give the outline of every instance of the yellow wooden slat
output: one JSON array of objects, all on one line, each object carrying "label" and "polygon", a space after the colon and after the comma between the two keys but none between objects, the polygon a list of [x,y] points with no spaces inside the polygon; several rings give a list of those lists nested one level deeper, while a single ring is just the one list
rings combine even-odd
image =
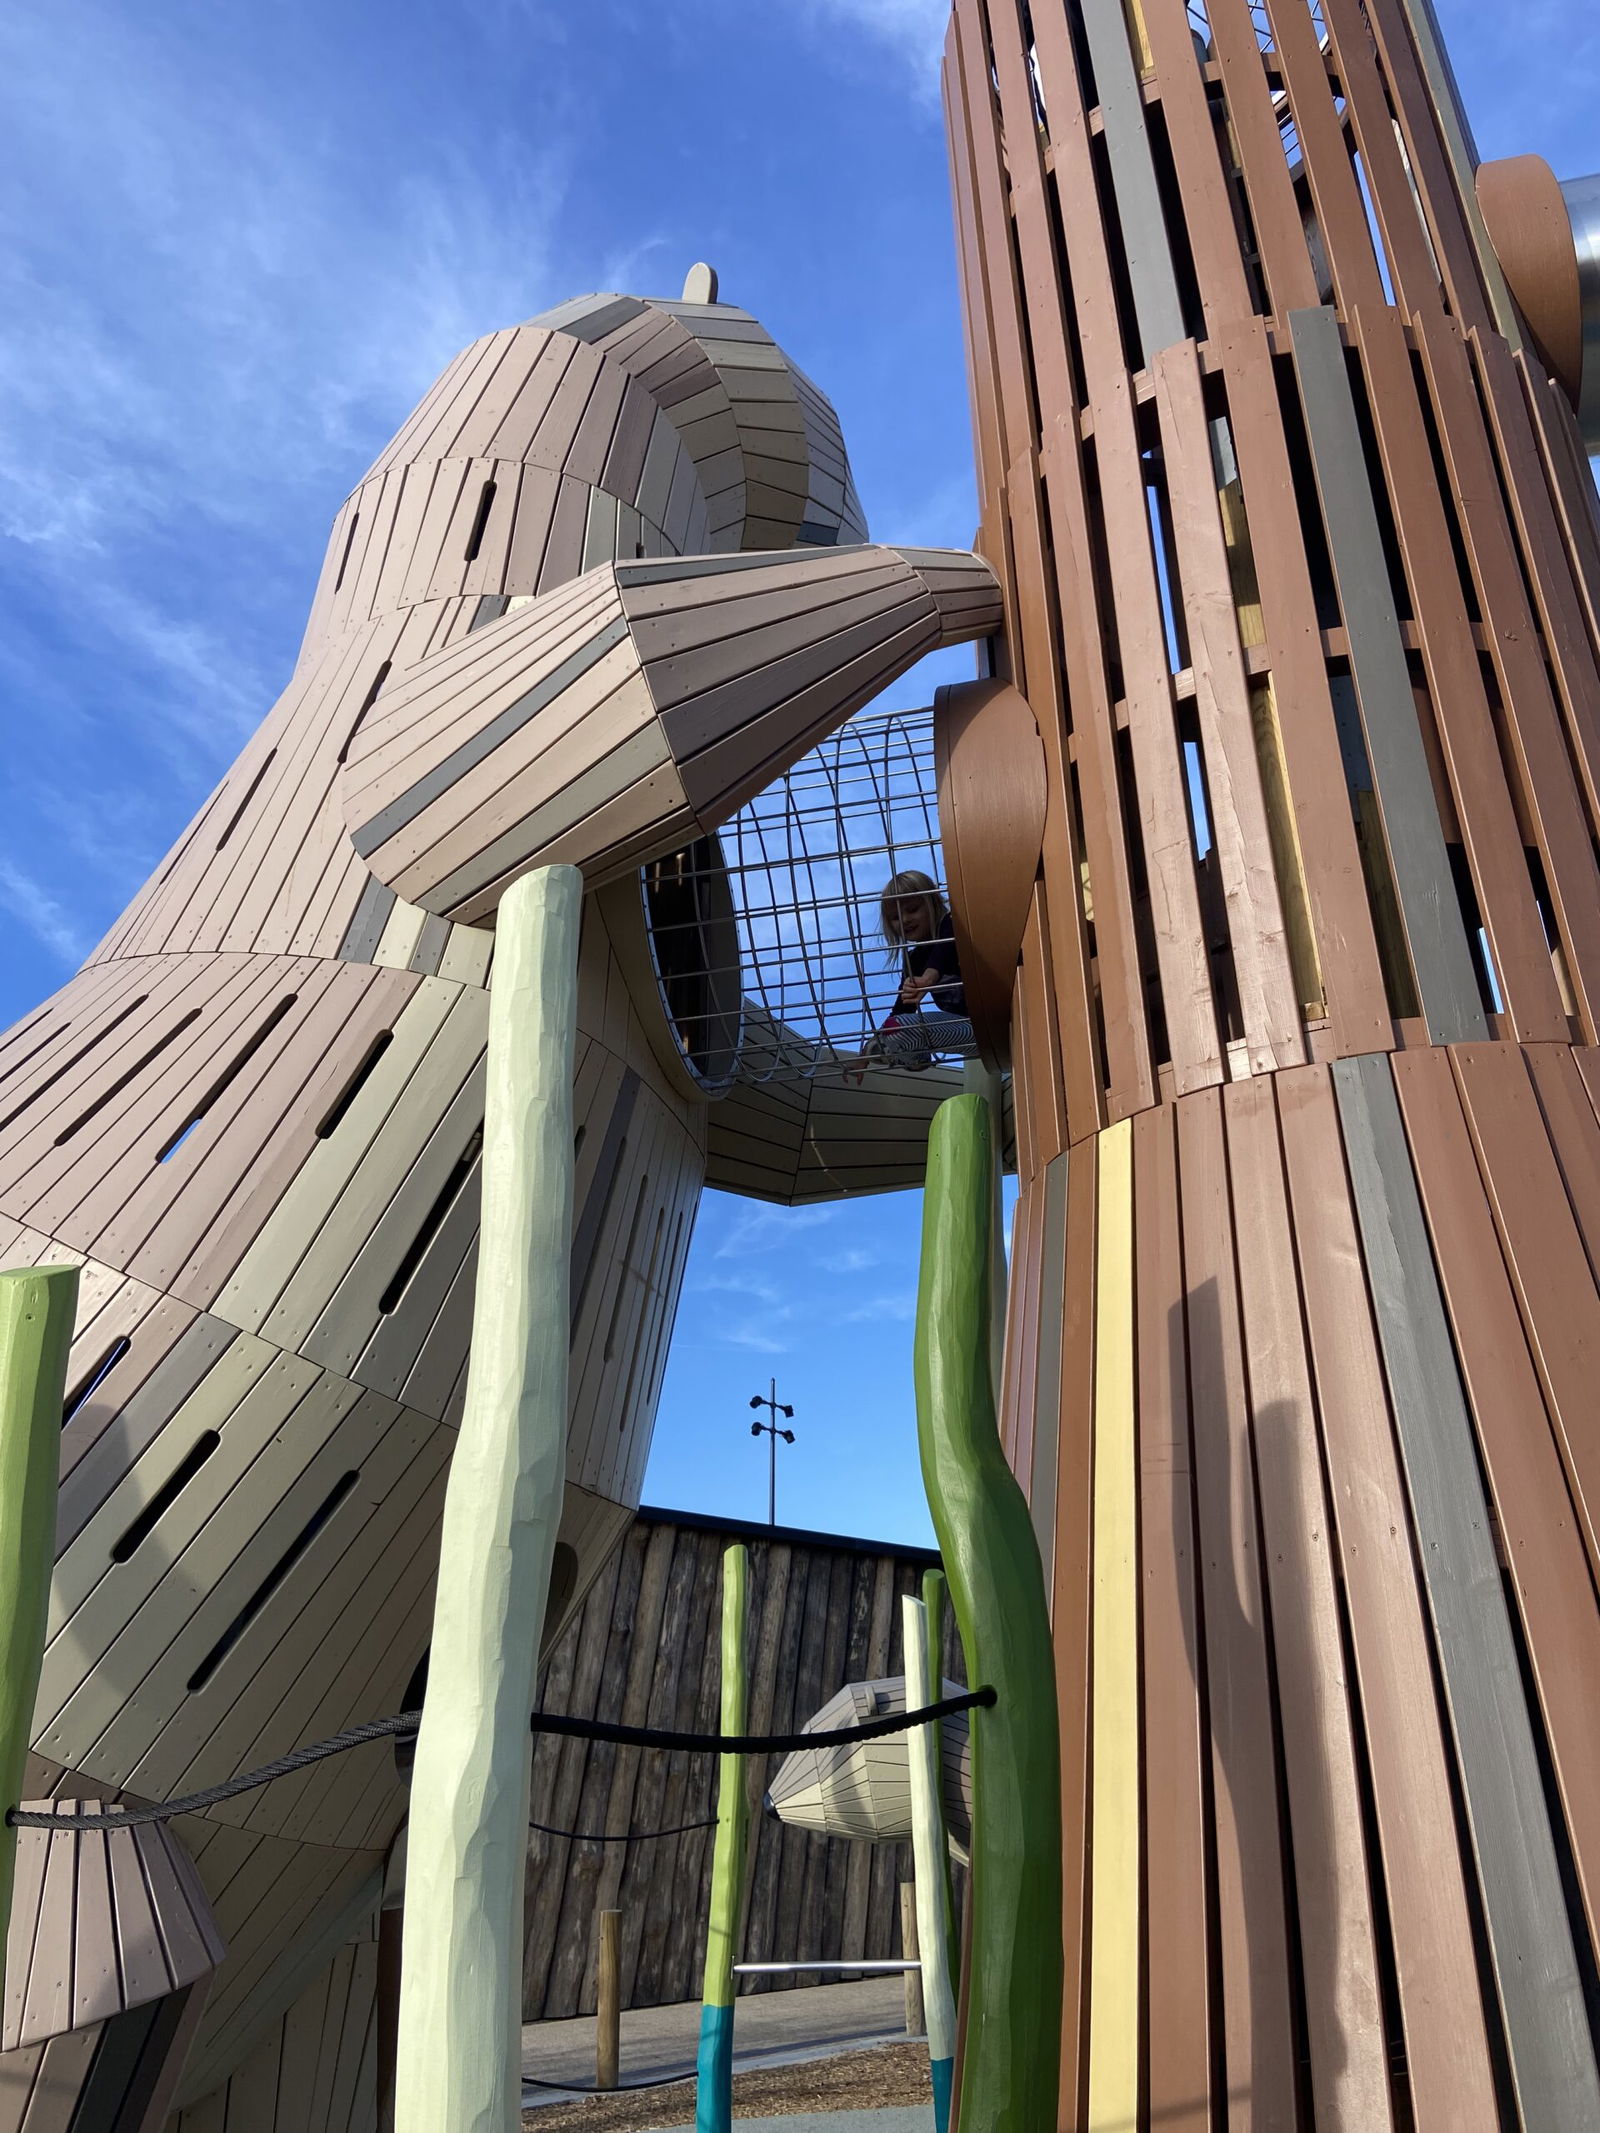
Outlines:
[{"label": "yellow wooden slat", "polygon": [[1097,1136],[1099,1168],[1094,1402],[1092,1824],[1088,2127],[1095,2133],[1135,2126],[1138,2106],[1140,1839],[1133,1342],[1132,1129],[1125,1119]]}]

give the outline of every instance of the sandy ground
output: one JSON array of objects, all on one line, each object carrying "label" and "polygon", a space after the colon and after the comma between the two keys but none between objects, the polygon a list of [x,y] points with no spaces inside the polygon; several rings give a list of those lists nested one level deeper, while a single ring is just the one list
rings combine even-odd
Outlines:
[{"label": "sandy ground", "polygon": [[[828,2113],[932,2102],[926,2043],[905,2043],[735,2074],[733,2085],[734,2119],[805,2113]],[[653,2133],[653,2129],[693,2125],[695,2114],[695,2083],[688,2079],[675,2085],[560,2102],[524,2111],[524,2133]]]}]

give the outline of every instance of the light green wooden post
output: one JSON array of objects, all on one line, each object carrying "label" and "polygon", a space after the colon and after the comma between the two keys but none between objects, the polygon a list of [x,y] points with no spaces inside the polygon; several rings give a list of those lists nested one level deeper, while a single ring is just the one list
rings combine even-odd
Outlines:
[{"label": "light green wooden post", "polygon": [[581,875],[566,866],[544,869],[515,883],[499,905],[490,1007],[479,1258],[468,1388],[445,1501],[428,1683],[411,1787],[396,2089],[395,2133],[515,2133],[519,2127],[523,1896],[531,1761],[530,1719],[546,1597],[564,1488],[573,1156],[572,1101]]},{"label": "light green wooden post", "polygon": [[970,1961],[958,2121],[963,2133],[1037,2133],[1056,2125],[1062,1988],[1059,1750],[1053,1662],[1042,1570],[1028,1507],[1000,1448],[990,1376],[989,1317],[993,1169],[988,1106],[978,1096],[964,1094],[941,1105],[930,1131],[915,1349],[919,1438],[925,1484],[972,1682],[995,1687],[998,1703],[972,1712],[973,1804]]},{"label": "light green wooden post", "polygon": [[[77,1267],[55,1266],[0,1273],[0,1810],[19,1804],[41,1667],[54,1548],[64,1384],[74,1322],[79,1278]],[[12,1893],[16,1832],[0,1824],[0,1988],[4,1981],[4,1957]]]},{"label": "light green wooden post", "polygon": [[[956,2043],[956,2015],[944,1908],[948,1846],[942,1803],[942,1721],[911,1729],[908,1740],[918,1940],[921,1956],[921,1983],[933,2095],[935,2133],[945,2133],[949,2123],[952,2075]],[[929,1689],[927,1616],[923,1603],[909,1594],[902,1598],[907,1713],[913,1712],[938,1699]]]},{"label": "light green wooden post", "polygon": [[[735,1983],[734,1970],[749,1809],[743,1757],[727,1753],[719,1759],[718,1821],[715,1833],[698,2068],[695,2125],[698,2133],[727,2133],[730,2126]],[[723,1558],[721,1646],[721,1732],[742,1735],[747,1723],[747,1552],[741,1544],[727,1548]]]},{"label": "light green wooden post", "polygon": [[[943,1640],[947,1587],[942,1571],[932,1567],[923,1573],[922,1588],[927,1658],[926,1677],[927,1701],[940,1701],[945,1693],[946,1673]],[[950,1976],[959,1985],[960,1955],[956,1926],[953,1882],[947,1832],[940,1856],[941,1915],[944,1923],[947,1963]],[[941,1766],[939,1804],[943,1828],[943,1783]]]}]

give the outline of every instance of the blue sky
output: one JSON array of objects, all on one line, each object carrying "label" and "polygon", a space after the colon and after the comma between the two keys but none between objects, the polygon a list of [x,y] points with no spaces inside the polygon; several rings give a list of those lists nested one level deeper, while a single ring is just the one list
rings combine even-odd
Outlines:
[{"label": "blue sky", "polygon": [[[269,705],[288,673],[335,506],[449,356],[469,338],[591,288],[675,294],[687,263],[703,256],[837,401],[875,537],[964,546],[976,517],[936,72],[945,10],[940,0],[542,0],[423,7],[412,0],[277,0],[275,5],[15,0],[0,24],[0,603],[0,692],[8,773],[0,809],[0,1024],[60,984],[134,892]],[[913,1195],[791,1216],[711,1195],[703,1209],[646,1493],[654,1500],[764,1516],[765,1467],[745,1403],[774,1370],[798,1411],[779,1504],[795,1522],[918,1540],[928,1532],[915,1465],[908,1362],[919,1206]],[[1483,155],[1540,151],[1564,177],[1600,167],[1600,16],[1577,0],[1495,9],[1442,0],[1440,11]],[[927,675],[903,680],[890,703],[926,701]]]}]

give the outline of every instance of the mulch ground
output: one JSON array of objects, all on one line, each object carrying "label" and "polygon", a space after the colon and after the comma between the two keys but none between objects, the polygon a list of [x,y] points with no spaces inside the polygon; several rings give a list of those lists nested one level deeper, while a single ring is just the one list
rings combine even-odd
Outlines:
[{"label": "mulch ground", "polygon": [[[906,2043],[847,2053],[790,2066],[758,2068],[734,2075],[733,2114],[735,2119],[898,2106],[932,2101],[926,2044]],[[668,2087],[600,2095],[528,2109],[523,2115],[524,2133],[567,2133],[567,2129],[581,2129],[581,2133],[653,2133],[653,2129],[693,2125],[695,2116],[695,2083],[687,2081]]]}]

